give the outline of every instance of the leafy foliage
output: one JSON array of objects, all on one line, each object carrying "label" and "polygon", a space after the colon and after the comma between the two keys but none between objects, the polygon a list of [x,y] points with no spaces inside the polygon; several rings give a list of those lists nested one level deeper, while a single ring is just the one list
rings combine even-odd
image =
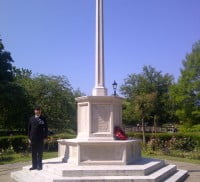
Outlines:
[{"label": "leafy foliage", "polygon": [[[48,122],[49,128],[55,129],[58,130],[62,130],[66,128],[71,128],[75,129],[76,127],[76,106],[74,92],[67,78],[63,76],[52,76],[42,75],[38,75],[32,78],[28,77],[17,78],[17,82],[25,89],[29,96],[29,100],[32,108],[33,109],[35,105],[40,105],[43,111],[44,115],[46,115]],[[77,97],[77,93],[76,91],[76,95]]]},{"label": "leafy foliage", "polygon": [[143,66],[143,72],[139,74],[131,74],[125,79],[124,83],[121,87],[121,92],[127,99],[126,104],[124,107],[123,116],[125,119],[125,123],[130,123],[126,121],[131,120],[133,121],[132,124],[138,123],[138,119],[140,122],[142,114],[147,122],[152,124],[156,117],[156,119],[160,124],[166,122],[170,120],[175,120],[172,105],[170,104],[169,93],[169,89],[173,82],[173,76],[167,74],[163,75],[160,71],[156,71],[156,69],[150,66]]},{"label": "leafy foliage", "polygon": [[0,82],[5,81],[12,81],[13,79],[12,67],[12,63],[14,62],[12,58],[10,53],[6,51],[5,52],[4,46],[1,39],[0,40]]},{"label": "leafy foliage", "polygon": [[[131,125],[142,124],[143,130],[144,130],[145,125],[154,125],[154,127],[167,123],[177,122],[179,121],[185,124],[185,128],[190,126],[192,130],[186,129],[183,131],[194,131],[199,130],[200,112],[200,40],[193,45],[192,52],[186,55],[181,71],[181,75],[177,83],[174,83],[173,75],[165,74],[150,66],[144,66],[142,72],[138,74],[130,74],[124,81],[124,83],[121,87],[121,93],[127,98],[123,106],[123,120],[125,124]],[[72,87],[67,77],[61,76],[37,75],[33,75],[31,70],[15,68],[12,64],[14,62],[9,52],[5,50],[1,38],[0,41],[0,129],[7,130],[23,130],[26,128],[28,119],[32,113],[34,105],[40,105],[48,120],[49,128],[61,131],[67,128],[76,129],[76,105],[75,98],[84,95],[79,89],[75,90]],[[193,124],[198,127],[192,129]]]},{"label": "leafy foliage", "polygon": [[[16,135],[18,136],[8,136],[0,137],[0,154],[2,153],[6,153],[7,151],[12,150],[15,152],[27,152],[30,148],[29,142],[28,141],[28,137],[26,136],[20,135]],[[58,147],[58,143],[57,140],[60,139],[73,138],[76,136],[71,133],[66,133],[62,134],[59,134],[48,137],[47,141],[46,139],[44,145],[44,149],[47,151],[57,151]]]},{"label": "leafy foliage", "polygon": [[66,77],[62,76],[32,75],[31,71],[27,69],[20,69],[12,66],[13,60],[11,56],[4,48],[2,41],[0,39],[0,129],[9,130],[11,131],[16,129],[22,131],[26,129],[28,120],[33,113],[33,109],[36,105],[40,105],[43,111],[44,115],[46,115],[48,122],[49,128],[56,130],[63,130],[69,128],[76,129],[76,106],[75,97],[78,97],[84,94],[78,89],[74,90]]},{"label": "leafy foliage", "polygon": [[1,128],[7,129],[10,130],[16,129],[20,129],[23,131],[26,127],[26,126],[25,122],[30,114],[30,108],[28,100],[28,96],[26,94],[25,90],[17,84],[13,82],[5,82],[4,84],[0,84],[0,92],[2,93],[0,96],[0,124]]},{"label": "leafy foliage", "polygon": [[193,45],[192,52],[189,54],[187,54],[185,59],[183,62],[183,67],[181,70],[181,75],[179,79],[177,84],[173,85],[171,89],[171,96],[173,99],[176,106],[176,114],[181,121],[185,124],[190,126],[194,124],[199,124],[200,122],[200,41]]},{"label": "leafy foliage", "polygon": [[22,129],[22,131],[25,127],[25,123],[24,122],[27,118],[28,112],[30,108],[29,105],[27,95],[24,89],[14,82],[14,76],[13,65],[12,67],[13,60],[10,53],[4,50],[4,47],[2,42],[0,39],[0,128],[3,128],[8,130],[17,129]]},{"label": "leafy foliage", "polygon": [[[166,149],[164,148],[182,150],[188,151],[187,150],[191,151],[195,149],[195,148],[199,150],[200,148],[200,137],[199,133],[157,133],[156,136],[152,133],[146,133],[146,141],[150,146],[156,150],[157,149]],[[129,132],[128,135],[129,137],[138,138],[142,139],[142,133],[137,133]]]}]

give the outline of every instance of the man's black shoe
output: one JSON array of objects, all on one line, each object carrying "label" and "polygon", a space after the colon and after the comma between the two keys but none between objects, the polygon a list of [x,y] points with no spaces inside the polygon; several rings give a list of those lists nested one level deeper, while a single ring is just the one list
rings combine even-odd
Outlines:
[{"label": "man's black shoe", "polygon": [[36,169],[41,170],[42,170],[42,167],[39,167]]},{"label": "man's black shoe", "polygon": [[38,168],[32,167],[28,170],[34,170]]}]

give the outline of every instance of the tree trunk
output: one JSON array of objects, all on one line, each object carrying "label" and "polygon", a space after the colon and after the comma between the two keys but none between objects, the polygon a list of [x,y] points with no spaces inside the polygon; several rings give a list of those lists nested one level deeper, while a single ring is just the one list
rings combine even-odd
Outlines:
[{"label": "tree trunk", "polygon": [[142,119],[142,127],[143,141],[144,146],[146,142],[145,137],[145,131],[144,120],[144,116]]},{"label": "tree trunk", "polygon": [[157,125],[156,120],[157,122],[157,117],[158,116],[154,115],[154,135],[156,138],[157,129]]}]

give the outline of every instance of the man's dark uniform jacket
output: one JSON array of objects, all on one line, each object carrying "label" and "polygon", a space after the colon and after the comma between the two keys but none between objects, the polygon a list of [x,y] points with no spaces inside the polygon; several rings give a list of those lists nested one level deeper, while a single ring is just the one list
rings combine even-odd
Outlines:
[{"label": "man's dark uniform jacket", "polygon": [[47,139],[48,129],[46,120],[44,116],[41,116],[37,117],[33,116],[29,119],[28,130],[28,136],[31,141],[32,153],[32,166],[34,169],[37,168],[42,169],[42,161],[43,145],[43,141],[46,137]]},{"label": "man's dark uniform jacket", "polygon": [[47,138],[48,131],[46,119],[44,116],[41,116],[37,118],[34,116],[32,116],[29,121],[28,130],[28,135],[30,140],[34,142],[35,141],[40,141],[44,139],[45,138]]}]

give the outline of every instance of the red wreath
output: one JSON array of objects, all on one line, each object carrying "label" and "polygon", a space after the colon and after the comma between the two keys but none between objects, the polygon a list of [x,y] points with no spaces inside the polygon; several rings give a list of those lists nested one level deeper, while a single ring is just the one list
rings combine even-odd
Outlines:
[{"label": "red wreath", "polygon": [[127,140],[128,138],[124,132],[125,131],[121,131],[123,130],[118,126],[115,126],[114,131],[114,136],[116,140]]}]

